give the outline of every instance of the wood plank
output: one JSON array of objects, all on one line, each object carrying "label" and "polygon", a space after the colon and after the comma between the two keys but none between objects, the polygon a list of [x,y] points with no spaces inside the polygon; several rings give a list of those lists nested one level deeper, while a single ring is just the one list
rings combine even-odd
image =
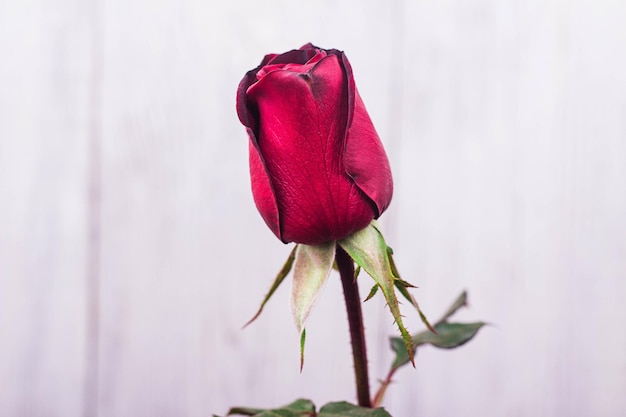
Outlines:
[{"label": "wood plank", "polygon": [[[401,370],[385,404],[393,415],[618,415],[624,409],[626,333],[617,331],[626,315],[626,232],[625,143],[626,58],[620,53],[626,44],[626,7],[610,2],[533,2],[516,5],[496,2],[319,2],[304,13],[297,3],[271,2],[260,8],[250,2],[140,1],[79,2],[67,0],[53,4],[0,2],[0,56],[12,58],[0,64],[0,407],[1,415],[200,416],[223,414],[230,405],[274,406],[305,396],[319,403],[354,398],[345,314],[338,280],[331,280],[310,320],[304,374],[298,372],[298,343],[288,304],[289,283],[278,291],[257,323],[242,331],[290,249],[277,241],[256,213],[249,189],[246,136],[234,113],[234,93],[241,76],[269,52],[280,52],[309,42],[345,50],[351,60],[359,89],[389,152],[396,181],[394,201],[382,221],[403,276],[421,287],[415,293],[429,316],[436,316],[463,287],[469,289],[472,308],[459,317],[494,322],[469,345],[453,353],[424,349],[417,358],[417,370]],[[391,359],[386,337],[396,332],[381,299],[365,304],[372,378],[382,377]],[[421,329],[417,316],[405,308],[409,329]]]},{"label": "wood plank", "polygon": [[91,5],[75,1],[64,1],[51,4],[27,2],[1,2],[0,7],[0,54],[3,58],[0,72],[0,341],[0,416],[83,416],[83,397],[86,366],[86,315],[85,280],[88,233],[88,182],[87,139],[90,134],[91,52]]},{"label": "wood plank", "polygon": [[[624,108],[625,57],[611,52],[626,47],[626,32],[617,22],[624,20],[626,9],[614,3],[604,2],[597,8],[586,3],[555,2],[511,5],[482,2],[469,5],[462,3],[412,3],[405,17],[411,24],[403,66],[412,75],[405,94],[405,133],[399,152],[400,187],[395,204],[400,206],[397,226],[399,262],[415,273],[426,311],[438,311],[455,291],[469,288],[473,309],[464,317],[492,321],[496,326],[485,330],[474,343],[454,353],[425,350],[418,360],[418,372],[404,371],[389,400],[389,409],[399,415],[619,415],[625,404],[618,392],[626,390],[622,359],[626,341],[620,329],[626,310],[618,301],[626,297],[626,262],[622,256],[626,235],[623,213],[626,206],[623,167],[625,129],[616,112]],[[401,256],[407,249],[419,255],[411,259]]]}]

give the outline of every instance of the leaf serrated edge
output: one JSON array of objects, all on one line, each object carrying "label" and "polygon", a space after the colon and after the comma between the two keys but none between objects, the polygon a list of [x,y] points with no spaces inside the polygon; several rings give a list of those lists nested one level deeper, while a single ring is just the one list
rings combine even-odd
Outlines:
[{"label": "leaf serrated edge", "polygon": [[423,324],[432,332],[436,334],[437,333],[434,327],[430,323],[421,309],[418,304],[416,300],[410,292],[408,292],[407,288],[417,288],[416,286],[401,279],[398,271],[392,256],[393,252],[388,250],[387,253],[387,257],[393,274],[395,279],[394,282],[395,287],[396,287],[406,300],[408,300],[417,311]]}]

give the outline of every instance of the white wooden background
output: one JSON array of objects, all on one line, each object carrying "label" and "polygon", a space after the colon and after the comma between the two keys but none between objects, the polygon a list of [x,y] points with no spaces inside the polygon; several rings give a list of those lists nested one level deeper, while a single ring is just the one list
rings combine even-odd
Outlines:
[{"label": "white wooden background", "polygon": [[[426,312],[435,318],[462,289],[469,289],[471,308],[458,316],[463,320],[485,319],[493,323],[470,344],[456,351],[420,350],[416,369],[401,369],[384,405],[395,416],[623,416],[626,408],[626,5],[623,1],[545,0],[318,1],[88,0],[0,0],[0,416],[102,417],[123,416],[206,416],[224,413],[230,405],[275,406],[306,396],[318,403],[354,398],[347,328],[338,279],[332,279],[309,324],[305,370],[298,373],[298,337],[289,315],[288,286],[280,289],[257,323],[242,331],[290,249],[275,239],[256,212],[249,189],[246,136],[235,115],[234,96],[239,79],[268,52],[281,52],[309,42],[345,50],[353,65],[358,86],[389,153],[396,184],[394,202],[381,221],[404,276],[421,287],[415,292]],[[373,384],[383,376],[392,358],[385,336],[396,334],[381,299],[365,305]],[[414,312],[405,310],[411,330],[421,329]]]}]

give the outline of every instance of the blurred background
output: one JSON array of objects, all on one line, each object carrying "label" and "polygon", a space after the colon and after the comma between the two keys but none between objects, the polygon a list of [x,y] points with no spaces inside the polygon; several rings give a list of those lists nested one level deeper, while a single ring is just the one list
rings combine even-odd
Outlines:
[{"label": "blurred background", "polygon": [[[276,293],[257,322],[243,331],[290,251],[266,227],[252,202],[247,165],[247,137],[236,116],[234,100],[238,81],[269,52],[284,52],[310,41],[322,47],[344,49],[352,64],[357,84],[387,150],[396,185],[393,203],[380,221],[404,278],[420,287],[413,292],[428,316],[435,320],[464,288],[469,292],[470,307],[454,317],[461,321],[485,320],[491,323],[470,344],[449,352],[426,347],[417,352],[416,367],[400,369],[383,405],[395,416],[622,416],[626,407],[626,79],[626,2],[604,0],[458,1],[295,1],[107,0],[1,0],[0,9],[0,416],[205,416],[225,414],[230,406],[276,407],[303,396],[319,404],[340,400],[356,401],[345,311],[338,277],[333,276],[309,321],[304,372],[299,373],[298,336],[290,315],[288,283]],[[393,360],[387,337],[398,334],[381,297],[364,304],[373,389]],[[403,306],[409,331],[423,330],[416,313]],[[364,296],[373,281],[361,275],[361,291]]]}]

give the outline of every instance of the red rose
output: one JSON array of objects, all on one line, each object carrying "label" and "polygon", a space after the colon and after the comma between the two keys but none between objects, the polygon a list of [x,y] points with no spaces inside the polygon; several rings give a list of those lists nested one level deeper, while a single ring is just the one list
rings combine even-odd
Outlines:
[{"label": "red rose", "polygon": [[383,147],[356,88],[351,67],[344,53],[335,49],[325,50],[308,44],[299,49],[280,54],[266,55],[261,64],[247,73],[239,85],[237,95],[237,110],[240,121],[246,127],[249,137],[251,183],[255,202],[260,213],[271,230],[284,242],[316,244],[338,240],[364,228],[374,219],[381,215],[390,203],[393,189],[390,167]]}]

